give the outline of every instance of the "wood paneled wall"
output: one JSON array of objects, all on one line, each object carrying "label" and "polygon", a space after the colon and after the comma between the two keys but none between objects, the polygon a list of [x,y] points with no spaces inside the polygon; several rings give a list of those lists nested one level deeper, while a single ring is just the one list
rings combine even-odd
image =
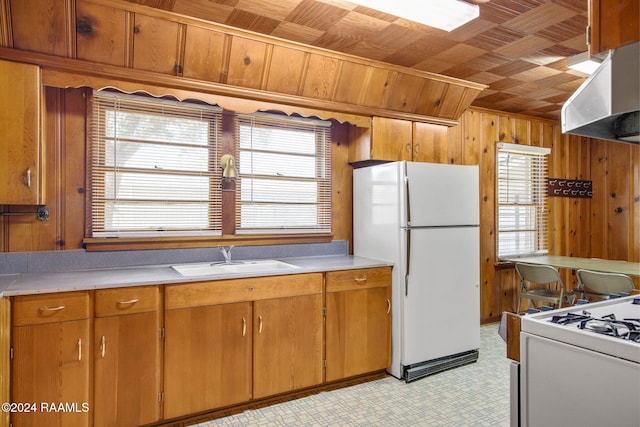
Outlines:
[{"label": "wood paneled wall", "polygon": [[[640,262],[640,146],[616,142],[598,140],[562,134],[559,123],[494,111],[471,108],[463,115],[460,125],[449,129],[448,146],[440,146],[428,161],[441,162],[475,164],[480,164],[481,184],[481,318],[483,322],[497,321],[503,311],[515,311],[517,300],[517,281],[513,267],[497,264],[496,254],[495,189],[495,142],[499,141],[546,147],[550,148],[549,177],[588,180],[593,182],[594,197],[589,199],[549,197],[548,201],[549,231],[549,254],[583,257],[595,257]],[[571,289],[575,286],[575,276],[569,271],[562,271],[564,280]],[[450,153],[461,153],[455,157]]]},{"label": "wood paneled wall", "polygon": [[[50,219],[45,221],[38,220],[35,215],[13,216],[0,216],[0,230],[3,230],[0,242],[0,250],[10,252],[38,251],[81,248],[84,235],[85,140],[85,103],[84,90],[73,90],[65,91],[47,87],[45,91],[45,100],[46,108],[44,120],[46,139],[44,146],[44,156],[45,182],[47,198],[46,204],[50,211]],[[5,206],[0,208],[7,212],[35,212],[35,206]]]}]

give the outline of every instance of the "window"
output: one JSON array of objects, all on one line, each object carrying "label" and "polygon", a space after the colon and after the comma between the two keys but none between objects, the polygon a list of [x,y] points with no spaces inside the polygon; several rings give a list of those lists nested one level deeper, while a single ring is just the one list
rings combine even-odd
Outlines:
[{"label": "window", "polygon": [[92,104],[92,127],[89,134],[89,147],[91,236],[96,237],[191,235],[221,234],[221,210],[220,169],[217,165],[217,145],[221,116],[219,107],[108,92],[94,92]]},{"label": "window", "polygon": [[545,148],[503,143],[498,143],[496,156],[497,178],[497,194],[498,224],[497,249],[498,257],[542,253],[547,251],[547,234],[546,187],[547,167],[546,162],[549,149]]},{"label": "window", "polygon": [[238,234],[261,233],[331,233],[331,131],[330,122],[269,114],[258,113],[249,115],[237,115],[237,133],[239,185],[236,190],[237,199],[236,228]]}]

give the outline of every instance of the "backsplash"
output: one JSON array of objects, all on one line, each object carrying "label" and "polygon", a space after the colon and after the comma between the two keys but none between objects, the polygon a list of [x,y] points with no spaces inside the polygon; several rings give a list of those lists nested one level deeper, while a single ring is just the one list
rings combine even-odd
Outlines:
[{"label": "backsplash", "polygon": [[[47,272],[58,272],[62,271],[150,265],[174,264],[195,262],[218,261],[224,261],[223,255],[217,246],[209,248],[175,249],[101,252],[88,252],[84,250],[0,253],[0,274]],[[348,242],[344,240],[337,240],[329,243],[295,244],[281,245],[247,246],[233,247],[231,254],[233,260],[284,258],[337,255],[346,255],[348,251]]]}]

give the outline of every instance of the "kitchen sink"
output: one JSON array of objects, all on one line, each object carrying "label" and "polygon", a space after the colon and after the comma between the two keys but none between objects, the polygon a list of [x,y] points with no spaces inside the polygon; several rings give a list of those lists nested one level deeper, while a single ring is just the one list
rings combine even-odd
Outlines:
[{"label": "kitchen sink", "polygon": [[200,263],[175,265],[171,267],[176,271],[186,277],[202,276],[237,273],[269,273],[298,268],[297,266],[276,260],[257,260],[253,261],[235,261],[228,263],[224,262],[220,263]]}]

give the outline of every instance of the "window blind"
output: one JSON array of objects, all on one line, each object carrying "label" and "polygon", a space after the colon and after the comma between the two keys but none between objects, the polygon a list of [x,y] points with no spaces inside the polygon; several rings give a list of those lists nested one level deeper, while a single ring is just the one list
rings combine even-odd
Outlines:
[{"label": "window blind", "polygon": [[212,106],[110,92],[96,92],[93,95],[89,135],[90,211],[91,235],[95,237],[188,235],[221,234],[221,192],[220,187],[221,169],[216,165],[218,156],[217,142],[221,121],[221,109]]},{"label": "window blind", "polygon": [[331,122],[261,113],[237,115],[236,127],[239,182],[236,188],[236,233],[241,234],[270,233],[331,233]]},{"label": "window blind", "polygon": [[498,257],[506,256],[523,255],[547,252],[547,215],[546,198],[547,154],[551,151],[546,148],[504,143],[498,143],[496,152],[497,186]]}]

